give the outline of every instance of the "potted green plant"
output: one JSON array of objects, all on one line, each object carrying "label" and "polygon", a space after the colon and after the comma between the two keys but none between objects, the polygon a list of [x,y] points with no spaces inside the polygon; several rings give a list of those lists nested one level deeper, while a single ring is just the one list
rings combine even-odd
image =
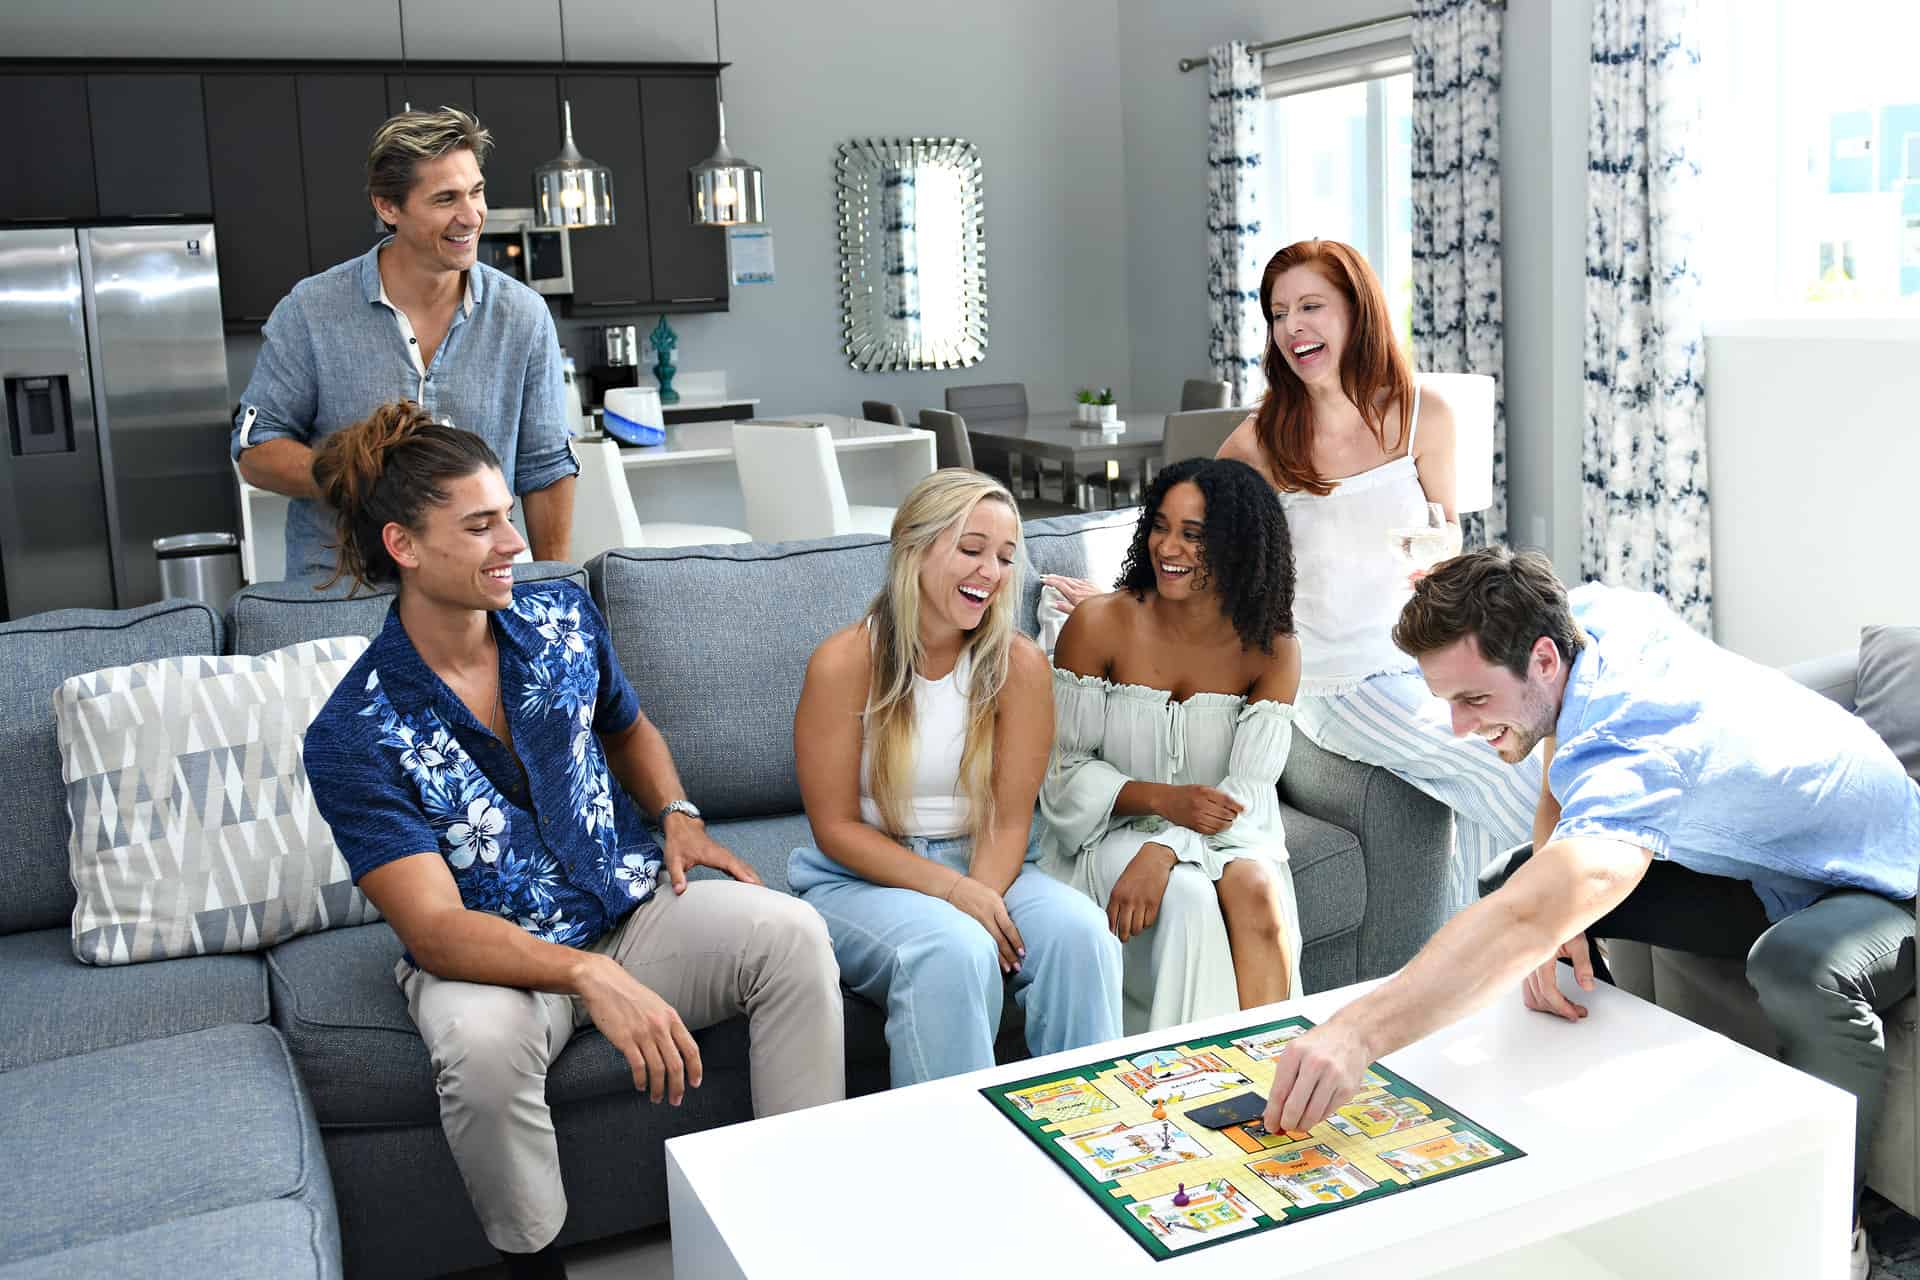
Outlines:
[{"label": "potted green plant", "polygon": [[1082,387],[1076,395],[1076,422],[1087,423],[1096,421],[1098,395],[1093,389]]},{"label": "potted green plant", "polygon": [[1094,420],[1104,425],[1117,422],[1117,404],[1112,388],[1108,387],[1102,389],[1094,404],[1095,415]]}]

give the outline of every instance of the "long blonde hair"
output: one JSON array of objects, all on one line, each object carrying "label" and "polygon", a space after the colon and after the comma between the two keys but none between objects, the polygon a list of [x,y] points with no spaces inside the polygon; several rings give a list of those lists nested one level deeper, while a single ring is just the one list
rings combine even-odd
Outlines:
[{"label": "long blonde hair", "polygon": [[981,501],[1001,501],[1015,514],[1015,560],[978,625],[964,643],[972,659],[967,722],[958,786],[969,802],[969,834],[976,837],[991,828],[994,816],[992,775],[998,697],[1006,682],[1022,585],[1023,539],[1014,498],[1002,483],[979,472],[962,468],[940,469],[917,484],[898,507],[892,526],[887,580],[865,615],[872,647],[872,670],[863,725],[870,750],[868,790],[889,833],[904,831],[905,796],[915,757],[913,677],[924,655],[919,629],[921,607],[920,572],[933,547],[963,527]]}]

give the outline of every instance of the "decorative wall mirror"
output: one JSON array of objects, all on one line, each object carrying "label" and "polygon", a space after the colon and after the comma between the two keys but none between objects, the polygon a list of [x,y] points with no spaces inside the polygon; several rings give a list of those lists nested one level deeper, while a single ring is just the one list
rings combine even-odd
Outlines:
[{"label": "decorative wall mirror", "polygon": [[852,368],[870,371],[945,369],[975,365],[984,358],[988,334],[982,168],[978,147],[962,139],[860,139],[840,144],[836,163],[840,225],[844,350]]}]

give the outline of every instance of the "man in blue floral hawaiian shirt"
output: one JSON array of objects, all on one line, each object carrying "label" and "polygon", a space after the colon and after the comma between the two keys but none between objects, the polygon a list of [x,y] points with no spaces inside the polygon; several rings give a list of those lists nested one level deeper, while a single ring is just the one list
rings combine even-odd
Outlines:
[{"label": "man in blue floral hawaiian shirt", "polygon": [[[305,762],[316,802],[359,883],[408,947],[395,972],[433,1062],[444,1130],[487,1236],[517,1274],[562,1275],[550,1247],[568,1212],[546,1092],[546,1070],[577,1031],[592,1025],[628,1059],[636,1087],[677,1106],[703,1074],[692,1030],[744,1013],[748,1017],[754,1112],[770,1115],[844,1097],[842,999],[837,968],[823,921],[795,897],[762,888],[754,871],[711,838],[681,788],[666,742],[640,709],[591,598],[570,581],[512,584],[511,562],[524,543],[508,520],[512,501],[496,462],[448,480],[441,452],[492,459],[479,437],[430,422],[416,406],[392,406],[401,438],[354,441],[337,452],[383,459],[382,494],[407,488],[410,466],[445,500],[359,522],[383,541],[353,539],[343,567],[364,581],[402,581],[383,629],[306,732]],[[664,849],[649,835],[635,801],[659,817]],[[686,871],[703,864],[733,878],[688,881]]]}]

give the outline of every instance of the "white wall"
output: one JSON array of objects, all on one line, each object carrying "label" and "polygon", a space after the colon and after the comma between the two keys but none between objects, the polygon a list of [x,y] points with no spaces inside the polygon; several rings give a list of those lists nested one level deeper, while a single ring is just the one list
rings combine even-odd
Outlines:
[{"label": "white wall", "polygon": [[[962,7],[888,0],[726,0],[721,9],[730,144],[764,169],[778,282],[735,289],[729,314],[674,317],[682,369],[726,369],[733,389],[762,396],[761,412],[854,411],[863,397],[898,401],[912,414],[957,382],[1025,381],[1036,405],[1061,405],[1080,383],[1127,385],[1129,356],[1120,81],[1117,76],[1115,0],[976,0]],[[838,248],[832,177],[835,144],[850,137],[916,134],[961,136],[978,144],[984,156],[990,340],[984,363],[955,373],[865,374],[849,369],[839,350]],[[20,56],[270,56],[396,58],[399,28],[392,0],[329,0],[326,5],[254,0],[31,0],[5,23],[7,52]],[[567,5],[568,55],[577,60],[714,60],[713,8],[703,0],[575,0]],[[415,58],[558,58],[558,27],[552,9],[504,0],[406,0],[407,53]],[[236,396],[252,363],[256,341],[242,336],[229,344]]]},{"label": "white wall", "polygon": [[1508,6],[1503,32],[1501,106],[1504,356],[1510,543],[1547,550],[1564,581],[1578,581],[1580,560],[1583,385],[1585,209],[1588,50],[1592,0],[1516,0]]},{"label": "white wall", "polygon": [[1852,648],[1864,624],[1920,624],[1920,567],[1916,567],[1916,510],[1920,510],[1920,326],[1906,322],[1903,337],[1821,336],[1812,324],[1772,335],[1710,337],[1707,364],[1710,494],[1712,501],[1716,640],[1749,657],[1774,666]]},{"label": "white wall", "polygon": [[1206,212],[1207,190],[1207,73],[1204,66],[1182,75],[1176,65],[1181,57],[1204,57],[1212,46],[1235,38],[1252,42],[1289,39],[1353,23],[1403,14],[1411,7],[1407,0],[1290,0],[1285,5],[1266,0],[1119,0],[1119,72],[1125,88],[1121,106],[1125,145],[1127,278],[1134,402],[1161,409],[1175,405],[1183,379],[1209,376]]}]

